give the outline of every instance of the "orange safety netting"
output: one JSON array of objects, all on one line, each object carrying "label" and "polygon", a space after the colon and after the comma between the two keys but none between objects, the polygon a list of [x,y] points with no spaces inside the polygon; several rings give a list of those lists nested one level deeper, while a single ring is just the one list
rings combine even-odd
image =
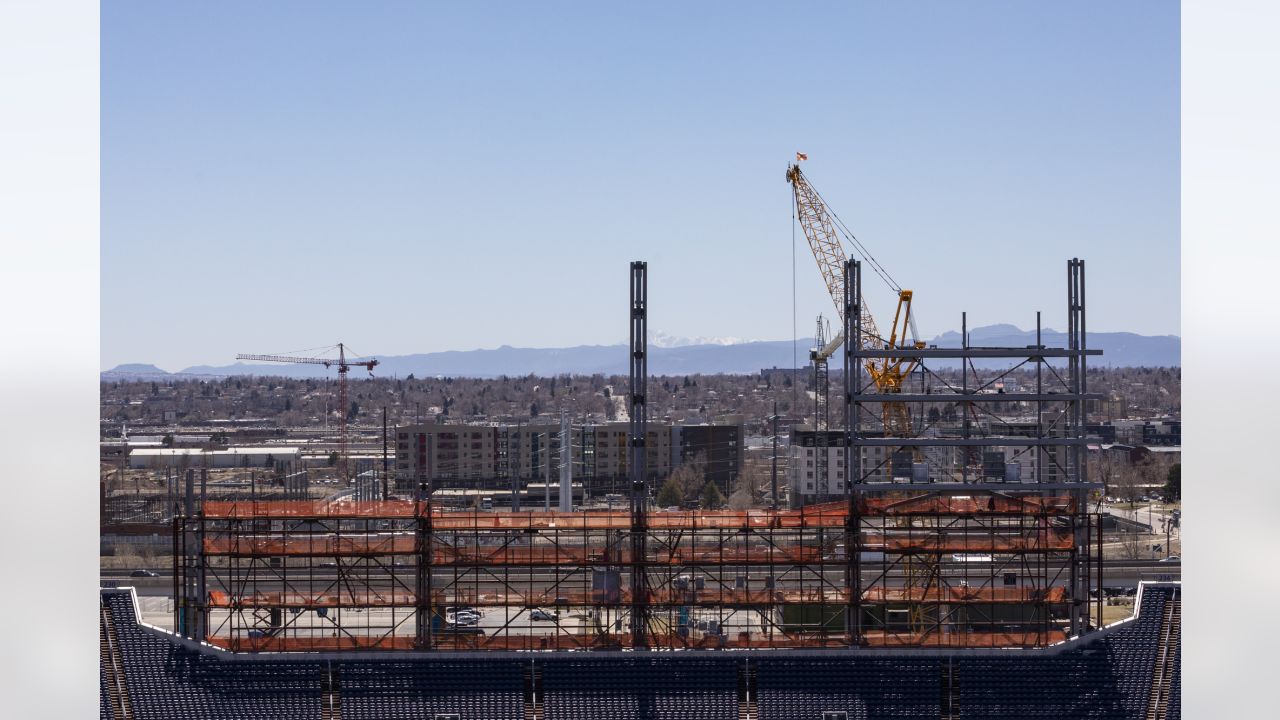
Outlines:
[{"label": "orange safety netting", "polygon": [[1076,505],[1071,496],[1008,496],[1000,495],[978,496],[943,496],[929,495],[903,499],[882,497],[874,498],[861,498],[858,503],[859,512],[865,515],[890,515],[951,514],[968,515],[972,514],[1057,515],[1074,513]]},{"label": "orange safety netting", "polygon": [[[206,538],[202,546],[206,555],[267,556],[316,556],[321,557],[414,554],[419,551],[412,535],[377,535],[350,537],[316,535],[296,537],[239,536]],[[545,546],[457,547],[435,543],[430,547],[431,564],[437,566],[495,565],[504,566],[614,565],[631,563],[632,553],[626,548],[607,550],[598,546]],[[714,547],[706,542],[706,549],[693,548],[656,549],[647,555],[646,563],[669,565],[704,564],[815,564],[823,560],[821,549],[813,546],[782,545],[758,546],[752,548]]]},{"label": "orange safety netting", "polygon": [[953,534],[913,537],[886,537],[882,535],[865,535],[861,546],[864,551],[897,551],[972,552],[1015,552],[1072,550],[1073,538],[1071,531],[1053,530],[1041,530],[1014,535],[998,534],[973,536]]},{"label": "orange safety netting", "polygon": [[[349,591],[310,593],[263,592],[233,595],[223,591],[209,591],[209,606],[216,608],[268,608],[273,607],[328,608],[415,607],[417,594],[407,591],[373,591],[353,593]],[[754,604],[848,603],[848,589],[763,590],[725,589],[680,590],[664,588],[646,592],[646,604],[660,606]],[[570,590],[562,589],[546,592],[481,592],[458,589],[450,603],[482,607],[531,607],[561,605],[584,606],[629,605],[632,601],[632,594],[629,588],[610,590]],[[445,600],[436,600],[437,605],[444,604]]]},{"label": "orange safety netting", "polygon": [[929,587],[893,588],[881,586],[870,588],[863,593],[864,600],[870,602],[958,603],[1060,603],[1066,600],[1065,588],[1053,587],[1041,589],[1027,588],[936,586]]},{"label": "orange safety netting", "polygon": [[206,555],[275,556],[279,555],[300,556],[343,556],[412,554],[417,551],[415,538],[411,535],[375,535],[348,537],[329,535],[300,535],[287,537],[279,536],[268,537],[245,535],[220,536],[206,538],[202,544]]},{"label": "orange safety netting", "polygon": [[[361,501],[344,500],[206,501],[203,506],[204,517],[211,519],[315,518],[320,519],[413,519],[427,514],[427,503],[410,501]],[[1071,497],[947,496],[928,495],[909,499],[863,498],[859,500],[859,512],[865,515],[963,514],[1068,514],[1075,511],[1075,503]],[[726,510],[651,512],[646,516],[650,528],[694,529],[701,528],[771,528],[840,527],[848,511],[844,502],[834,502],[792,510]],[[432,527],[443,529],[557,528],[584,529],[626,529],[632,525],[628,511],[584,510],[570,513],[552,512],[527,512],[453,511],[434,506],[429,514]]]}]

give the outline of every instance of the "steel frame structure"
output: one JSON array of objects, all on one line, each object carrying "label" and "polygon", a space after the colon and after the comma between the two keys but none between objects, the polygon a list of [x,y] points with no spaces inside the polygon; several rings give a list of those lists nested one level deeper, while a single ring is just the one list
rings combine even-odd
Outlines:
[{"label": "steel frame structure", "polygon": [[[413,500],[207,499],[188,473],[185,508],[173,520],[175,625],[180,634],[235,651],[401,649],[474,650],[881,647],[1027,647],[1051,644],[1087,630],[1089,590],[1102,586],[1098,515],[1088,513],[1090,485],[1084,472],[1085,385],[1085,342],[1083,263],[1069,264],[1069,347],[876,350],[861,343],[860,268],[856,260],[845,266],[845,479],[842,499],[791,509],[654,512],[646,469],[647,265],[631,264],[629,427],[631,498],[629,509],[562,512],[456,510],[438,505],[425,481]],[[1038,457],[1033,481],[987,480],[966,461],[957,471],[931,469],[928,484],[875,480],[863,457],[877,447],[962,450],[1018,445]],[[1031,437],[992,433],[978,413],[1005,396],[987,394],[973,358],[1020,358],[1037,366],[1037,392],[1019,394],[1021,401],[1062,411],[1045,426],[1041,411]],[[907,385],[900,394],[881,395],[865,382],[864,360],[889,354],[919,359],[921,384],[935,359],[961,359],[966,366],[960,388]],[[923,423],[911,438],[887,437],[866,406],[885,402],[960,407],[964,418],[948,433]],[[483,612],[477,628],[457,621],[461,607]],[[1065,358],[1066,378],[1045,359]]]},{"label": "steel frame structure", "polygon": [[[840,544],[849,530],[844,503],[814,505],[798,510],[650,512],[639,543],[631,512],[592,510],[571,513],[450,511],[423,501],[207,501],[197,514],[174,521],[179,558],[198,556],[197,562],[179,562],[174,592],[186,592],[174,615],[180,633],[235,651],[399,649],[481,650],[544,649],[842,647],[852,644],[839,615],[855,599]],[[906,556],[913,553],[1017,551],[1029,561],[1061,550],[1071,534],[1038,526],[1036,516],[1061,517],[1075,508],[1069,496],[1005,499],[986,508],[973,500],[926,498],[904,506],[870,498],[859,506],[860,517],[930,517],[935,524],[861,535],[862,549]],[[1060,601],[1063,590],[1047,589],[1043,598],[1023,586],[1011,589],[980,584],[912,588],[902,565],[868,569],[862,604],[918,601],[966,608],[1017,607],[1028,603]],[[1054,629],[928,634],[885,628],[863,630],[860,645],[953,647],[1042,645],[1066,638]],[[484,612],[480,632],[448,623],[451,608],[472,607]],[[959,528],[940,519],[962,514],[985,517],[984,525]],[[559,612],[552,622],[532,620],[536,609]]]},{"label": "steel frame structure", "polygon": [[[950,638],[972,634],[1023,634],[1041,645],[1062,634],[1077,635],[1090,630],[1091,593],[1102,585],[1101,515],[1089,511],[1090,493],[1102,487],[1088,481],[1086,467],[1086,400],[1098,398],[1086,392],[1086,357],[1102,353],[1086,347],[1083,260],[1068,262],[1068,347],[1047,349],[1041,342],[1038,316],[1036,345],[1022,348],[970,347],[966,327],[961,348],[884,349],[863,341],[861,262],[852,259],[845,264],[845,447],[848,568],[852,591],[845,619],[852,645],[896,644],[901,635],[951,646]],[[1019,394],[1017,402],[1035,406],[1034,431],[1027,435],[1009,431],[1009,423],[990,411],[991,404],[1010,401],[990,388],[1001,378],[1030,363],[1035,368],[1036,392]],[[890,402],[917,409],[948,407],[959,410],[961,419],[950,427],[923,424],[908,437],[896,437],[871,407]],[[976,461],[976,452],[989,447],[1020,447],[1034,459],[1032,479],[1004,475],[991,479]],[[919,372],[901,393],[881,394],[867,378],[865,364],[903,358],[917,361]],[[964,453],[958,464],[923,463],[926,477],[897,477],[883,468],[894,449],[909,449],[917,461],[950,449]],[[961,386],[943,380],[940,391],[931,386],[931,362],[960,360]],[[907,592],[898,595],[884,581],[890,568],[903,568]],[[992,371],[984,378],[974,359],[1007,359],[1014,368]],[[951,508],[952,499],[978,499],[978,506],[958,513]],[[883,449],[885,458],[870,468],[869,449]],[[956,603],[956,599],[986,594],[988,602]],[[1066,360],[1065,377],[1048,359]],[[1045,503],[1044,498],[1062,496],[1067,502]],[[946,571],[947,559],[964,569]],[[1046,425],[1046,410],[1055,417]],[[1101,616],[1101,595],[1095,612]]]}]

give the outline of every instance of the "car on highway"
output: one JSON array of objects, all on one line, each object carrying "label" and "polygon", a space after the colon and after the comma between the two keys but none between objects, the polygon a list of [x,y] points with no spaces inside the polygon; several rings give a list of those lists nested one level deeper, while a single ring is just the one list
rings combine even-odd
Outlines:
[{"label": "car on highway", "polygon": [[1171,555],[1159,561],[1160,562],[1180,562],[1180,557],[1176,555]]},{"label": "car on highway", "polygon": [[145,569],[136,569],[130,573],[130,577],[143,577],[150,578],[159,577],[159,573]]},{"label": "car on highway", "polygon": [[458,613],[450,615],[446,615],[446,622],[450,625],[462,627],[466,627],[478,625],[479,617],[475,615],[467,613]]},{"label": "car on highway", "polygon": [[536,608],[531,611],[530,616],[533,621],[554,621],[558,619],[558,612],[554,611],[548,612],[538,608]]}]

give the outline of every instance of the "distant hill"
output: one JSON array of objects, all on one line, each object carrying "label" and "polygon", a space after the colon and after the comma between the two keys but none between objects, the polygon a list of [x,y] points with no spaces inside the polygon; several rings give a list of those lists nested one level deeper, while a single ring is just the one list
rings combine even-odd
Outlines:
[{"label": "distant hill", "polygon": [[108,380],[156,381],[173,379],[171,374],[152,364],[136,363],[126,363],[101,373],[101,379]]},{"label": "distant hill", "polygon": [[[1088,358],[1088,364],[1094,366],[1123,367],[1180,367],[1180,337],[1171,335],[1161,336],[1146,336],[1124,332],[1087,333],[1086,342],[1088,348],[1103,349],[1103,356]],[[1036,344],[1035,330],[1022,330],[1008,323],[975,328],[969,331],[969,341],[971,346],[988,346],[1021,347]],[[1066,347],[1067,333],[1048,329],[1041,329],[1041,344],[1051,347]],[[960,331],[950,331],[934,338],[928,343],[940,347],[958,347],[962,345]]]},{"label": "distant hill", "polygon": [[[627,347],[621,344],[610,346],[581,346],[566,348],[519,348],[504,346],[498,348],[379,357],[377,376],[440,376],[495,377],[500,375],[605,374],[627,374],[628,368]],[[654,375],[754,373],[766,367],[791,368],[793,361],[793,343],[786,340],[684,345],[672,347],[650,346],[649,370]],[[1103,349],[1104,355],[1089,360],[1092,366],[1180,366],[1180,338],[1176,336],[1146,336],[1124,332],[1088,334],[1088,347]],[[227,365],[198,365],[171,374],[151,364],[124,364],[102,374],[104,379],[134,379],[153,380],[236,375],[265,375],[301,378],[329,376],[332,371],[321,366],[305,365],[236,363]],[[1023,330],[1010,324],[978,327],[970,330],[970,345],[1024,347],[1035,343],[1034,331]],[[950,331],[927,342],[938,347],[960,347],[960,332]],[[1048,346],[1065,346],[1065,333],[1044,329],[1041,342]],[[807,365],[808,349],[813,340],[806,338],[797,341],[796,361],[802,366]]]},{"label": "distant hill", "polygon": [[[608,346],[580,346],[568,348],[518,348],[503,346],[499,348],[393,356],[377,356],[380,362],[374,373],[381,376],[392,375],[494,377],[502,375],[605,374],[626,374],[628,370],[627,345]],[[754,373],[765,367],[792,367],[792,341],[766,341],[726,345],[714,344],[673,347],[650,347],[649,370],[654,375],[681,374]],[[297,377],[325,377],[333,372],[321,366],[235,363],[223,366],[200,365],[184,369],[181,374],[224,375],[252,374]],[[806,363],[809,340],[799,342],[798,356],[802,364]]]},{"label": "distant hill", "polygon": [[134,363],[122,364],[106,372],[120,374],[149,374],[168,375],[169,373],[152,364]]}]

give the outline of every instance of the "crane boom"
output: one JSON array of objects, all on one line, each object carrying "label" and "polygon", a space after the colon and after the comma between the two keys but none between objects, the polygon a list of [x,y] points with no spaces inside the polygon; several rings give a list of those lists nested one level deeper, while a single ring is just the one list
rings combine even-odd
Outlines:
[{"label": "crane boom", "polygon": [[[844,288],[843,266],[847,256],[832,219],[820,197],[805,178],[798,165],[788,167],[787,178],[794,188],[797,215],[824,282],[835,306],[838,318],[843,318]],[[862,328],[864,332],[864,344],[883,340],[864,298],[860,298]],[[832,356],[844,341],[842,329],[819,352],[824,360]]]},{"label": "crane boom", "polygon": [[291,356],[251,354],[237,354],[236,359],[265,362],[273,362],[307,364],[317,364],[329,367],[334,365],[352,367],[365,367],[370,370],[379,363],[376,359],[353,361],[343,359],[321,358],[311,358]]},{"label": "crane boom", "polygon": [[373,368],[380,363],[376,358],[354,361],[348,360],[345,354],[345,345],[341,342],[337,346],[339,358],[318,358],[284,355],[254,354],[242,353],[236,355],[236,359],[243,360],[300,364],[318,364],[328,368],[336,365],[339,375],[340,454],[339,459],[339,474],[342,480],[349,482],[347,418],[349,410],[348,401],[347,373],[351,367],[364,367],[372,376]]},{"label": "crane boom", "polygon": [[308,358],[291,356],[271,355],[249,354],[237,354],[235,359],[242,360],[269,362],[294,363],[309,364],[320,364],[328,367],[338,362],[332,359],[316,358]]},{"label": "crane boom", "polygon": [[[837,223],[819,194],[806,179],[798,164],[788,165],[787,180],[793,187],[797,216],[826,286],[836,307],[838,319],[844,320],[844,283],[843,268],[847,256],[838,231]],[[859,288],[860,322],[862,330],[862,349],[906,347],[910,328],[911,346],[919,348],[925,345],[916,339],[914,320],[911,310],[913,292],[898,286],[887,273],[845,229],[850,238],[871,266],[898,294],[898,303],[888,337],[882,335]],[[917,362],[913,360],[894,359],[881,361],[868,359],[864,362],[873,381],[881,393],[899,393]],[[883,404],[882,418],[886,432],[896,436],[909,436],[911,432],[910,416],[905,405],[896,402]],[[839,333],[829,342],[813,351],[811,358],[816,362],[825,363],[844,341],[843,333]],[[797,163],[806,157],[797,153]]]}]

